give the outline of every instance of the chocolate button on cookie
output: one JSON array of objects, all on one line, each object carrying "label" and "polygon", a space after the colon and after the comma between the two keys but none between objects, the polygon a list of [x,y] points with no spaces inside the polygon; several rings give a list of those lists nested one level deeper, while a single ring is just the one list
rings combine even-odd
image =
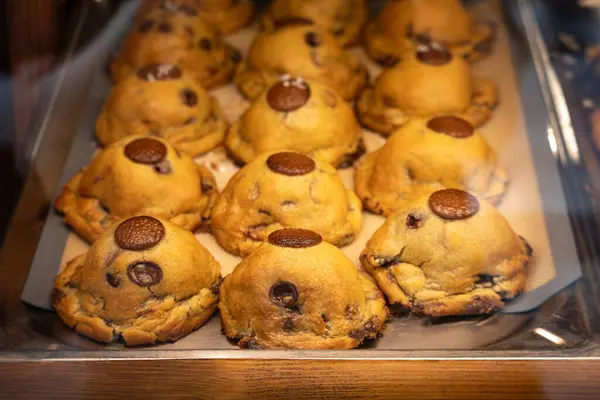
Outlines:
[{"label": "chocolate button on cookie", "polygon": [[298,300],[298,292],[296,286],[289,282],[281,281],[272,285],[269,291],[269,298],[271,302],[279,306],[290,308],[296,304]]},{"label": "chocolate button on cookie", "polygon": [[427,124],[427,127],[432,130],[455,138],[466,138],[472,136],[474,132],[473,126],[468,122],[460,118],[453,116],[442,116],[431,119]]},{"label": "chocolate button on cookie", "polygon": [[286,80],[278,82],[270,88],[267,94],[267,101],[270,107],[276,111],[287,112],[296,110],[305,105],[308,101],[310,97],[310,89],[300,78],[293,80]]},{"label": "chocolate button on cookie", "polygon": [[291,176],[303,175],[312,172],[315,168],[315,162],[311,158],[300,153],[290,152],[279,152],[281,153],[276,153],[269,156],[266,162],[270,170],[276,173]]},{"label": "chocolate button on cookie", "polygon": [[162,269],[156,264],[152,262],[145,261],[141,262],[134,263],[128,266],[127,271],[128,276],[131,281],[135,284],[143,287],[152,286],[158,284],[162,280],[163,274]]},{"label": "chocolate button on cookie", "polygon": [[434,192],[429,198],[429,206],[434,213],[444,219],[453,220],[465,219],[474,215],[479,211],[480,206],[478,200],[472,195],[464,191],[456,189],[445,189]]},{"label": "chocolate button on cookie", "polygon": [[182,76],[182,72],[180,68],[174,65],[168,64],[150,64],[137,69],[137,76],[141,79],[148,81],[156,81],[173,80],[178,79]]},{"label": "chocolate button on cookie", "polygon": [[440,66],[449,63],[452,59],[452,55],[449,51],[431,48],[424,51],[418,51],[417,56],[418,60],[425,64],[436,66]]},{"label": "chocolate button on cookie", "polygon": [[165,234],[165,230],[163,224],[155,218],[147,216],[140,216],[127,219],[116,228],[114,235],[114,240],[119,247],[126,250],[139,251],[149,249],[155,246],[161,241]]},{"label": "chocolate button on cookie", "polygon": [[124,149],[125,155],[132,161],[141,164],[148,164],[146,165],[156,164],[160,162],[166,157],[167,149],[165,145],[159,141],[148,138],[140,138],[142,139],[137,139],[127,144]]},{"label": "chocolate button on cookie", "polygon": [[318,245],[322,240],[321,236],[315,232],[309,230],[297,228],[289,228],[287,229],[281,229],[273,232],[269,235],[268,240],[269,243],[280,247],[297,248],[305,248]]}]

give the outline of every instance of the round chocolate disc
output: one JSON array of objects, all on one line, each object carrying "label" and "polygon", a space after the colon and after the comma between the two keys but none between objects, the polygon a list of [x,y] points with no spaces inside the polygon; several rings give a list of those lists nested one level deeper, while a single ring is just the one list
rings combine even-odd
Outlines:
[{"label": "round chocolate disc", "polygon": [[117,245],[121,248],[127,250],[139,251],[148,249],[154,247],[161,241],[165,234],[165,229],[162,223],[158,220],[149,216],[136,216],[128,219],[122,222],[116,229],[114,233],[114,239]]},{"label": "round chocolate disc", "polygon": [[429,205],[432,211],[441,218],[449,220],[456,220],[468,218],[476,214],[479,210],[480,206],[477,198],[467,192],[456,189],[444,189],[432,193],[429,198]]},{"label": "round chocolate disc", "polygon": [[165,158],[167,151],[166,146],[161,142],[157,140],[149,138],[140,138],[132,141],[125,146],[124,151],[127,158],[136,163],[143,164],[156,164],[160,162]]},{"label": "round chocolate disc", "polygon": [[137,76],[141,79],[148,81],[159,81],[179,79],[182,75],[182,72],[180,68],[174,65],[168,64],[150,64],[137,69]]},{"label": "round chocolate disc", "polygon": [[267,102],[272,109],[282,112],[289,112],[298,109],[306,104],[310,97],[310,89],[305,83],[298,79],[294,80],[287,80],[281,81],[272,86],[267,93]]},{"label": "round chocolate disc", "polygon": [[449,63],[452,59],[452,55],[449,51],[430,48],[425,51],[418,51],[417,56],[418,60],[425,64],[437,66],[443,65]]},{"label": "round chocolate disc", "polygon": [[268,157],[266,163],[270,170],[276,173],[291,176],[303,175],[311,172],[315,169],[316,165],[313,159],[300,153],[292,152],[279,152]]},{"label": "round chocolate disc", "polygon": [[297,289],[295,285],[289,282],[283,281],[279,281],[271,286],[269,293],[269,299],[275,304],[282,307],[291,308],[297,303],[298,299],[298,293]]},{"label": "round chocolate disc", "polygon": [[157,284],[161,281],[163,277],[163,273],[161,268],[156,264],[152,262],[146,261],[141,261],[129,265],[127,269],[127,273],[130,280],[135,284],[139,286],[145,287],[152,286]]},{"label": "round chocolate disc", "polygon": [[317,233],[310,230],[295,228],[285,228],[273,232],[269,235],[268,240],[269,243],[280,247],[297,248],[305,248],[317,245],[322,242],[322,237]]},{"label": "round chocolate disc", "polygon": [[310,19],[302,17],[288,17],[279,19],[274,22],[274,29],[277,30],[289,26],[295,26],[312,25],[315,23]]},{"label": "round chocolate disc", "polygon": [[474,132],[473,126],[465,120],[454,116],[441,116],[430,119],[427,124],[428,128],[438,133],[444,134],[456,138],[466,138],[472,136]]}]

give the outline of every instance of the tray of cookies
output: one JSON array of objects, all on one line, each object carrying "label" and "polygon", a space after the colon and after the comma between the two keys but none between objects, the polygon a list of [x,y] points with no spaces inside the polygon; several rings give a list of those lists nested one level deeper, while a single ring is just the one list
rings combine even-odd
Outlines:
[{"label": "tray of cookies", "polygon": [[351,349],[374,350],[481,349],[522,331],[535,316],[554,312],[560,301],[552,297],[577,280],[581,273],[558,170],[543,118],[526,112],[527,94],[513,63],[514,54],[500,2],[488,0],[472,2],[421,0],[380,4],[377,11],[360,0],[313,1],[275,0],[263,8],[240,1],[150,0],[126,3],[120,10],[132,22],[104,69],[98,69],[64,171],[54,209],[47,221],[21,298],[30,305],[56,311],[62,322],[55,328],[61,344],[78,349],[96,350],[160,344],[162,349],[210,350],[263,349]]}]

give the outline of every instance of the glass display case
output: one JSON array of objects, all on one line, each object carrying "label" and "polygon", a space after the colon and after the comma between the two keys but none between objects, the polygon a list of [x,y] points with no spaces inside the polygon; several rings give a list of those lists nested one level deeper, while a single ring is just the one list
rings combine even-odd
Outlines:
[{"label": "glass display case", "polygon": [[[360,13],[358,2],[323,2],[288,12],[264,1],[255,1],[252,19],[237,11],[214,24],[214,32],[164,59],[173,43],[161,38],[199,35],[177,19],[207,14],[219,1],[50,1],[45,5],[8,0],[11,57],[18,57],[23,32],[11,25],[16,17],[39,12],[54,16],[43,19],[54,33],[52,50],[43,49],[13,71],[3,124],[7,132],[6,225],[0,257],[0,383],[15,398],[28,388],[42,397],[49,390],[62,398],[77,397],[91,390],[129,395],[133,389],[160,396],[198,392],[206,396],[356,396],[361,395],[478,398],[484,390],[504,399],[510,394],[561,398],[594,397],[598,355],[600,247],[598,204],[600,190],[600,10],[571,1],[467,0],[457,9],[439,0],[365,1],[366,21],[353,28],[352,18]],[[360,145],[331,159],[343,184],[357,193],[364,206],[361,228],[346,236],[340,252],[360,270],[369,271],[383,292],[391,313],[374,340],[363,329],[355,350],[326,345],[327,350],[260,344],[253,336],[244,350],[222,332],[225,320],[214,314],[201,328],[145,346],[130,346],[114,321],[104,320],[112,332],[108,340],[101,340],[100,328],[80,322],[65,324],[53,310],[63,294],[55,281],[71,259],[90,250],[89,236],[107,230],[116,206],[105,206],[97,193],[73,194],[72,179],[112,140],[102,139],[100,130],[148,132],[175,145],[177,156],[188,152],[190,140],[167,138],[161,118],[185,119],[167,128],[196,125],[200,111],[188,118],[188,110],[210,97],[221,106],[205,119],[215,129],[221,119],[229,126],[214,145],[193,152],[194,160],[214,177],[213,183],[222,194],[236,173],[262,151],[303,150],[320,163],[319,154],[332,154],[347,126],[359,126]],[[410,195],[397,194],[388,213],[388,194],[398,190],[398,168],[377,167],[381,176],[360,188],[360,171],[380,148],[390,149],[397,146],[389,164],[408,163],[401,169],[412,185],[447,186],[477,194],[477,208],[466,216],[443,216],[429,196],[428,217],[464,225],[444,225],[405,246],[395,260],[368,264],[370,237],[387,221],[401,220],[413,236],[425,217],[404,216],[401,205]],[[171,116],[163,114],[175,97],[168,90],[123,89],[118,99],[114,92],[130,75],[146,82],[161,81],[174,70],[142,70],[144,65],[184,64],[209,95],[183,90]],[[451,255],[444,253],[436,265],[436,251],[477,253],[475,264],[490,263],[508,234],[525,239],[523,271],[505,273],[509,260],[493,273],[488,267],[462,265],[467,256],[433,279]],[[243,259],[216,237],[216,225],[213,208],[213,228],[194,231],[197,239],[216,259],[225,278]],[[276,211],[259,209],[260,223],[244,228],[244,240],[273,242],[259,235],[294,225],[278,214],[291,204],[281,203]],[[409,263],[428,284],[412,293],[412,282],[398,265],[407,265],[411,245],[425,250],[428,259]],[[322,36],[290,36],[271,46],[263,36],[280,34],[285,29],[305,30],[316,24]],[[294,80],[305,71],[312,86],[304,99],[296,91],[273,101],[271,87],[307,89],[303,80]],[[67,191],[86,204],[75,219],[56,199]],[[472,148],[426,139],[425,127],[435,135],[461,140],[476,135],[479,142]],[[466,267],[470,272],[469,289],[440,289],[449,275],[455,279]],[[344,127],[327,143],[331,122],[321,115],[353,111],[350,125],[338,114],[332,124]],[[499,169],[485,177],[482,190],[474,177],[487,167],[476,162],[484,151],[481,163],[496,163]],[[434,128],[434,117],[467,123],[469,133],[454,125]],[[325,111],[294,119],[293,112],[306,105]],[[401,138],[414,134],[418,141],[431,140],[421,151]],[[387,270],[395,283],[390,289],[373,271]],[[280,123],[295,140],[283,138],[270,125]],[[338,7],[330,33],[326,32],[327,12]],[[244,113],[263,104],[270,111],[256,112],[253,123]],[[122,114],[101,128],[100,114]],[[245,209],[239,218],[230,209],[233,225],[245,225]],[[167,176],[178,161],[170,161],[168,174],[152,162],[155,173]],[[132,374],[144,389],[135,388],[122,374]],[[322,151],[304,143],[303,135],[326,148]],[[287,189],[279,182],[271,194],[275,198]],[[96,308],[83,305],[85,318],[92,318]],[[376,200],[376,182],[388,182]],[[128,192],[114,183],[110,195]],[[336,197],[331,186],[320,202]],[[463,228],[453,245],[447,236]],[[231,137],[244,128],[239,140],[242,151]],[[472,27],[465,38],[460,31],[464,23]],[[352,68],[338,65],[346,58],[353,60]],[[494,179],[501,181],[499,192],[491,190]],[[213,58],[221,50],[226,56],[216,64]],[[159,35],[148,42],[133,36]],[[119,169],[116,157],[105,170]],[[317,177],[306,186],[317,205],[312,193]],[[107,279],[109,285],[118,289],[120,281]],[[79,285],[69,282],[68,290],[79,290]],[[224,2],[235,8],[245,1]],[[151,301],[162,301],[169,295],[155,296]],[[157,183],[155,193],[167,194]],[[480,227],[474,218],[487,218]],[[447,311],[460,302],[459,311]],[[338,285],[339,277],[325,285]]]}]

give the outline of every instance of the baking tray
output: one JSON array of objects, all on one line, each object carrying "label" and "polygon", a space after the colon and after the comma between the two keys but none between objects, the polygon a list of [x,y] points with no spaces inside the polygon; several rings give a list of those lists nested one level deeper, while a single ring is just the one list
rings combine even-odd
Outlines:
[{"label": "baking tray", "polygon": [[[410,317],[392,319],[381,339],[366,344],[361,353],[371,350],[479,349],[501,341],[548,317],[562,305],[565,296],[550,297],[571,284],[581,276],[580,264],[574,243],[556,159],[559,148],[547,118],[546,104],[531,98],[540,92],[535,71],[523,71],[517,76],[519,61],[511,59],[517,55],[509,44],[509,37],[502,20],[500,3],[495,1],[481,1],[474,4],[479,15],[499,25],[497,49],[490,58],[475,66],[475,75],[493,77],[500,88],[501,102],[492,119],[483,129],[485,135],[511,173],[511,187],[500,208],[516,231],[528,239],[535,251],[526,293],[508,305],[505,310],[490,317],[429,319]],[[57,270],[69,259],[86,250],[87,246],[67,229],[58,215],[50,213],[44,228],[22,296],[23,301],[34,306],[49,309],[50,292]],[[61,185],[65,183],[83,166],[88,163],[96,149],[94,134],[95,121],[112,84],[99,66],[93,77],[84,115],[80,123],[62,174]],[[205,326],[176,343],[160,345],[160,350],[226,350],[237,349],[221,335],[218,317],[213,317]],[[76,335],[56,320],[51,330],[60,343],[72,348],[92,350],[123,349],[121,344],[101,345]],[[214,170],[221,190],[235,170],[221,149],[197,160]],[[137,2],[130,2],[122,7],[109,34],[102,35],[97,39],[103,43],[103,49],[115,49],[124,31],[122,22],[130,19]],[[213,92],[232,122],[247,105],[231,85]],[[343,249],[356,264],[365,241],[384,219],[365,212],[364,228],[354,244]],[[199,240],[220,260],[224,274],[228,274],[239,259],[224,252],[209,235],[198,235]],[[255,26],[227,38],[245,53],[257,30]],[[367,150],[372,151],[383,143],[383,138],[365,131]],[[368,60],[359,48],[351,50],[365,60],[374,77],[380,69]],[[341,170],[345,184],[351,185],[353,170]],[[103,66],[111,52],[105,50],[98,65]],[[521,12],[528,12],[525,5]]]}]

